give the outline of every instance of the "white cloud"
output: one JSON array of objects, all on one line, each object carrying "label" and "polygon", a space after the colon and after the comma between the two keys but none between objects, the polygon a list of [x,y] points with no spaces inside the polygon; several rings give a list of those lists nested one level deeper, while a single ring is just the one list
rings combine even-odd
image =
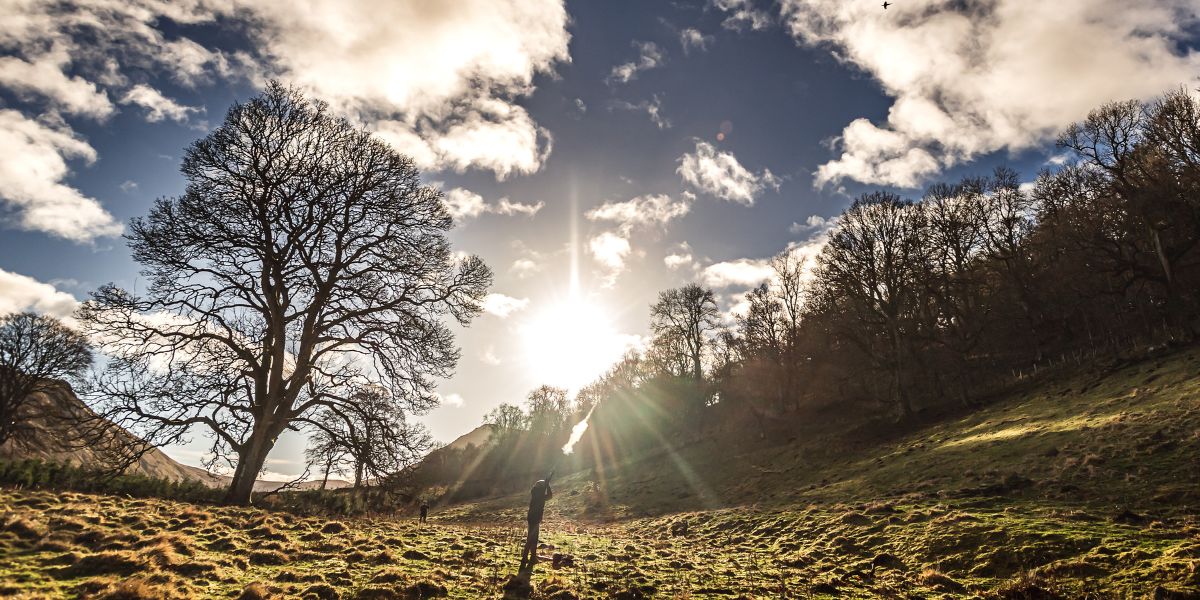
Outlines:
[{"label": "white cloud", "polygon": [[506,318],[512,314],[525,308],[529,303],[529,299],[525,298],[516,298],[497,293],[491,293],[486,295],[482,303],[482,307],[484,311],[500,318]]},{"label": "white cloud", "polygon": [[639,53],[637,60],[614,66],[607,80],[611,83],[627,83],[637,78],[640,72],[656,68],[662,66],[664,62],[664,57],[660,48],[653,42],[634,42],[633,45]]},{"label": "white cloud", "polygon": [[1129,2],[1125,0],[994,0],[965,4],[956,0],[929,0],[917,4],[901,3],[885,13],[873,4],[831,0],[781,0],[781,12],[792,35],[801,43],[831,47],[837,57],[875,77],[894,101],[883,124],[861,119],[849,123],[834,145],[841,155],[818,168],[814,182],[819,186],[850,179],[866,183],[915,187],[947,168],[997,150],[1018,151],[1046,143],[1065,125],[1085,117],[1088,111],[1107,101],[1149,97],[1181,84],[1194,85],[1200,69],[1200,53],[1181,43],[1200,22],[1195,0],[1161,0],[1154,2]]},{"label": "white cloud", "polygon": [[146,120],[152,123],[159,122],[165,119],[169,119],[178,123],[186,123],[191,113],[204,113],[204,107],[194,107],[182,105],[171,99],[164,96],[160,91],[146,84],[138,84],[129,89],[121,100],[121,104],[133,104],[147,109]]},{"label": "white cloud", "polygon": [[620,109],[641,112],[645,112],[655,126],[659,129],[665,129],[670,128],[672,124],[670,120],[662,114],[662,105],[661,98],[658,94],[654,94],[651,101],[643,101],[635,104],[627,101],[620,101],[614,102],[613,106]]},{"label": "white cloud", "polygon": [[722,199],[737,202],[747,206],[753,205],[757,196],[768,187],[778,189],[779,181],[769,170],[765,169],[757,175],[742,166],[731,152],[718,151],[714,146],[706,142],[697,139],[695,153],[686,153],[680,157],[677,171],[685,182],[700,190]]},{"label": "white cloud", "polygon": [[538,213],[544,206],[544,202],[540,201],[535,204],[523,203],[511,201],[507,198],[501,198],[492,211],[498,214],[509,216],[514,215],[532,216]]},{"label": "white cloud", "polygon": [[729,15],[722,23],[724,28],[740,31],[745,29],[756,30],[766,29],[771,23],[771,16],[765,11],[756,7],[753,0],[712,0],[712,5]]},{"label": "white cloud", "polygon": [[533,216],[544,207],[544,202],[533,204],[514,202],[506,198],[502,198],[494,204],[486,203],[481,195],[463,188],[454,188],[445,192],[445,198],[444,202],[450,215],[457,221],[477,217],[485,213],[493,213],[507,216],[518,215]]},{"label": "white cloud", "polygon": [[[771,264],[772,257],[765,258],[744,258],[716,263],[705,267],[701,273],[701,278],[706,285],[716,288],[750,288],[764,282],[773,283],[777,280],[777,276]],[[803,265],[803,277],[811,277],[818,256],[827,242],[829,229],[836,226],[837,219],[828,219],[818,228],[810,232],[807,238],[789,243],[782,252],[792,260]]]},{"label": "white cloud", "polygon": [[[0,54],[0,88],[19,100],[19,110],[4,111],[4,149],[27,154],[0,167],[0,197],[16,208],[17,226],[81,242],[120,233],[122,228],[99,203],[62,182],[69,176],[67,160],[95,161],[95,152],[62,118],[105,120],[115,111],[110,98],[124,98],[130,90],[126,71],[155,74],[167,74],[182,82],[189,79],[183,71],[209,68],[233,77],[232,62],[210,51],[207,60],[200,57],[195,44],[176,32],[169,41],[159,28],[167,22],[180,26],[208,23],[234,10],[233,3],[221,0],[172,3],[149,0],[80,0],[73,2],[5,2],[0,10]],[[156,105],[164,117],[172,117],[176,108],[160,102]],[[223,66],[212,67],[208,59],[219,60]],[[148,96],[136,94],[132,98],[150,101]]]},{"label": "white cloud", "polygon": [[313,0],[300,10],[288,3],[253,3],[243,7],[262,22],[261,43],[284,78],[307,88],[343,110],[380,125],[381,131],[408,131],[430,149],[419,154],[418,163],[427,168],[485,168],[500,176],[537,171],[549,148],[548,137],[512,99],[531,92],[535,75],[552,72],[556,63],[568,61],[568,17],[562,0],[460,0],[451,5],[435,2]]},{"label": "white cloud", "polygon": [[687,214],[690,210],[690,202],[694,197],[685,196],[682,200],[674,200],[666,194],[648,194],[620,202],[607,202],[588,211],[585,215],[589,220],[617,224],[617,231],[604,231],[589,240],[589,252],[605,271],[605,284],[610,287],[625,269],[626,259],[633,249],[630,240],[636,230],[655,228],[665,228],[670,222]]},{"label": "white cloud", "polygon": [[677,270],[686,267],[695,267],[695,260],[690,246],[687,242],[683,242],[670,254],[664,257],[664,263],[667,268],[673,270]]},{"label": "white cloud", "polygon": [[589,241],[588,250],[591,255],[606,271],[605,286],[610,288],[615,282],[617,277],[625,270],[626,260],[631,252],[631,247],[628,239],[612,232],[606,231],[592,237]]},{"label": "white cloud", "polygon": [[789,232],[796,234],[821,230],[827,230],[833,221],[819,215],[810,215],[804,223],[794,222],[789,228]]},{"label": "white cloud", "polygon": [[63,72],[69,65],[71,59],[63,46],[55,46],[45,53],[31,57],[29,61],[13,56],[0,57],[0,86],[12,90],[19,98],[28,99],[35,96],[47,100],[51,107],[66,113],[100,119],[106,118],[113,113],[114,108],[107,95],[94,84],[78,76],[68,76]]},{"label": "white cloud", "polygon": [[79,303],[72,295],[58,290],[52,285],[38,281],[30,277],[0,269],[0,315],[24,311],[31,311],[63,318],[70,317]]},{"label": "white cloud", "polygon": [[688,214],[691,205],[685,200],[673,200],[670,196],[663,194],[648,194],[620,202],[607,202],[588,211],[585,215],[588,220],[617,223],[623,232],[628,232],[637,227],[665,227],[670,221]]},{"label": "white cloud", "polygon": [[686,28],[680,31],[680,40],[681,46],[685,54],[694,49],[705,51],[708,49],[708,45],[713,42],[715,36],[709,35],[705,35],[696,28]]},{"label": "white cloud", "polygon": [[96,154],[92,147],[78,138],[66,126],[31,120],[14,110],[0,110],[0,148],[4,148],[6,156],[0,163],[0,199],[15,211],[16,225],[23,229],[44,232],[76,242],[90,242],[98,237],[119,235],[124,227],[94,199],[63,183],[70,173],[66,159],[81,159],[87,163],[94,162]]},{"label": "white cloud", "polygon": [[739,259],[716,263],[704,268],[701,275],[705,285],[716,288],[735,287],[752,287],[771,279],[774,274],[766,259]]},{"label": "white cloud", "polygon": [[132,180],[126,180],[117,186],[121,191],[125,193],[129,193],[135,191],[139,188],[139,184]]},{"label": "white cloud", "polygon": [[[282,78],[329,102],[339,112],[376,129],[425,169],[488,169],[500,178],[538,170],[551,149],[551,137],[515,101],[532,92],[535,75],[552,73],[557,64],[568,61],[568,17],[562,0],[460,0],[453,8],[434,2],[312,0],[300,10],[289,4],[252,2],[245,0],[192,0],[184,3],[155,0],[69,0],[65,2],[6,2],[0,10],[0,89],[21,101],[20,115],[28,124],[38,121],[55,134],[22,143],[36,147],[40,168],[27,171],[14,184],[13,167],[6,168],[0,190],[8,204],[17,204],[21,225],[81,241],[121,231],[96,201],[63,184],[66,160],[95,158],[94,150],[75,138],[71,125],[61,121],[45,126],[52,115],[102,120],[115,111],[109,97],[146,108],[149,121],[185,120],[199,109],[179,104],[149,86],[131,84],[129,74],[165,76],[187,87],[212,80]],[[208,47],[188,37],[192,26],[209,26],[220,22],[225,29],[246,34],[249,49],[228,51]],[[6,132],[6,139],[29,135],[27,126],[20,133]],[[51,209],[75,214],[53,216],[46,203],[52,199]]]},{"label": "white cloud", "polygon": [[438,393],[439,400],[441,404],[457,408],[464,406],[464,399],[460,394],[454,393],[443,395]]},{"label": "white cloud", "polygon": [[453,188],[445,193],[444,203],[449,213],[456,221],[479,216],[486,210],[486,205],[481,195],[463,188]]},{"label": "white cloud", "polygon": [[520,258],[513,262],[509,269],[510,273],[514,274],[519,279],[525,279],[541,271],[543,266],[531,258]]}]

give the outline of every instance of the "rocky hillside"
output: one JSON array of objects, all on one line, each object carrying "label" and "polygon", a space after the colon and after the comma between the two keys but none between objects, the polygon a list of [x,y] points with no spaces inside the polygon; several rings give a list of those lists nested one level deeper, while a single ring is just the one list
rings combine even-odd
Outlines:
[{"label": "rocky hillside", "polygon": [[[9,442],[0,446],[0,459],[16,460],[29,458],[65,462],[86,467],[105,464],[108,459],[103,448],[71,440],[70,429],[77,428],[79,423],[94,423],[96,416],[78,397],[66,382],[57,382],[48,392],[33,394],[30,413],[40,415],[32,420],[32,427],[47,434],[31,436],[20,444]],[[147,451],[127,472],[170,481],[197,481],[211,487],[227,487],[231,481],[230,477],[213,473],[198,467],[180,464],[158,448]],[[120,444],[134,444],[137,439],[131,433],[109,424],[114,439]],[[254,489],[260,492],[271,491],[286,482],[258,480]],[[341,480],[329,480],[327,487],[333,489],[349,486],[348,482]],[[314,489],[320,486],[320,481],[309,481],[299,485],[300,489]]]}]

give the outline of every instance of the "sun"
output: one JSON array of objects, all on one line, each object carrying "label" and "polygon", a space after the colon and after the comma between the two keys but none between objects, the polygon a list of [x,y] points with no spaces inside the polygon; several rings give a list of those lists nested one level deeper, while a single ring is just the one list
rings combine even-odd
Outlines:
[{"label": "sun", "polygon": [[520,328],[527,370],[538,382],[566,388],[573,393],[594,380],[620,359],[630,344],[630,337],[618,333],[613,326],[611,313],[576,292],[534,314]]}]

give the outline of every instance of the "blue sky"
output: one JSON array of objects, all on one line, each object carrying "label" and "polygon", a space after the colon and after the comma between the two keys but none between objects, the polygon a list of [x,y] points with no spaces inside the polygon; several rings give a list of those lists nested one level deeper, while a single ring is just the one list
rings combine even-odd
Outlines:
[{"label": "blue sky", "polygon": [[[108,281],[137,290],[138,270],[117,233],[129,218],[145,214],[154,198],[179,194],[185,184],[177,169],[184,148],[218,123],[231,103],[248,98],[271,76],[299,86],[415,157],[427,181],[445,189],[459,223],[451,235],[456,249],[482,256],[497,273],[488,311],[458,337],[463,353],[456,376],[441,384],[444,405],[421,418],[443,442],[469,431],[499,402],[517,402],[541,382],[576,387],[646,335],[647,309],[659,290],[696,280],[716,289],[726,310],[735,310],[740,294],[764,277],[764,261],[780,251],[815,253],[828,221],[862,191],[887,187],[915,197],[926,184],[1009,165],[1028,178],[1055,160],[1054,134],[1105,100],[1151,97],[1177,85],[1195,86],[1200,60],[1193,51],[1198,1],[897,0],[886,12],[873,0],[715,0],[694,2],[513,0],[370,2],[310,1],[305,9],[235,0],[190,2],[82,0],[51,9],[38,3],[5,3],[0,20],[0,143],[9,154],[0,172],[0,310],[34,309],[64,315],[91,290]],[[303,437],[291,436],[277,449],[268,468],[279,474],[298,473]],[[170,452],[195,465],[205,442],[199,430],[192,445]],[[564,310],[589,315],[583,325],[561,317]]]}]

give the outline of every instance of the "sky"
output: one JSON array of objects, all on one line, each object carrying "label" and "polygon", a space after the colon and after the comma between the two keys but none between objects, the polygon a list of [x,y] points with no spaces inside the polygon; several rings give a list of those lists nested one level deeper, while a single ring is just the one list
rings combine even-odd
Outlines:
[{"label": "sky", "polygon": [[[219,124],[231,104],[251,98],[271,78],[299,87],[412,157],[427,184],[441,187],[457,225],[449,235],[455,250],[481,256],[497,275],[481,316],[456,335],[463,354],[454,376],[440,384],[441,406],[418,418],[443,443],[469,431],[501,402],[518,403],[543,382],[577,390],[627,350],[646,343],[649,307],[660,290],[696,281],[715,290],[725,311],[736,311],[743,292],[770,276],[765,261],[783,251],[814,254],[834,217],[864,190],[889,189],[915,199],[928,184],[1010,166],[1028,180],[1065,159],[1053,144],[1058,131],[1106,101],[1152,97],[1175,87],[1197,88],[1200,0],[896,0],[885,10],[876,0],[699,0],[695,2],[634,0],[309,0],[294,3],[241,0],[0,0],[0,313],[28,309],[66,317],[89,292],[108,281],[136,291],[144,283],[121,236],[130,218],[145,215],[155,198],[180,195],[186,184],[178,169],[184,148]],[[268,462],[269,475],[290,476],[302,471],[303,435],[284,436]],[[190,444],[167,449],[179,461],[199,465],[207,440],[196,430]]]}]

